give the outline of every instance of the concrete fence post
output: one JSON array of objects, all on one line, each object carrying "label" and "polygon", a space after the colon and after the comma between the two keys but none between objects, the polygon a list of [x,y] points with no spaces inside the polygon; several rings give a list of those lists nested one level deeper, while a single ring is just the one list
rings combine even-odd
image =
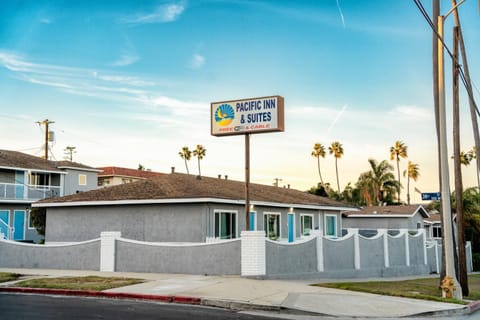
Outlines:
[{"label": "concrete fence post", "polygon": [[389,260],[389,248],[388,237],[388,233],[387,229],[378,229],[379,236],[380,235],[382,235],[383,241],[383,246],[384,262],[384,266],[385,268],[389,268],[390,267]]},{"label": "concrete fence post", "polygon": [[361,262],[360,264],[361,258],[360,259],[361,254],[360,249],[360,245],[358,229],[351,229],[354,234],[354,267],[357,271],[358,270],[361,268]]},{"label": "concrete fence post", "polygon": [[427,247],[426,230],[424,229],[419,229],[418,231],[422,233],[423,243],[424,260],[424,264],[427,265],[428,265],[428,258]]},{"label": "concrete fence post", "polygon": [[114,272],[115,270],[116,243],[116,239],[121,237],[121,232],[101,232],[100,264],[100,271],[110,272]]},{"label": "concrete fence post", "polygon": [[410,266],[410,258],[409,241],[409,236],[408,229],[401,229],[401,231],[404,235],[405,239],[405,252],[406,266]]},{"label": "concrete fence post", "polygon": [[312,230],[310,234],[316,238],[316,244],[317,264],[317,272],[324,272],[324,263],[323,242],[323,231],[321,230]]},{"label": "concrete fence post", "polygon": [[241,231],[241,276],[262,276],[266,275],[266,239],[264,231]]}]

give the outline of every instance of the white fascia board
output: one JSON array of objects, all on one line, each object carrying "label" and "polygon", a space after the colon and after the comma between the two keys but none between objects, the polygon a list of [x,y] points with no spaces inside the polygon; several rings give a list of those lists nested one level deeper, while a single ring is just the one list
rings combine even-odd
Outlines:
[{"label": "white fascia board", "polygon": [[79,171],[95,172],[99,173],[104,171],[102,170],[97,169],[91,168],[93,169],[85,168],[76,167],[66,166],[59,166],[56,168],[63,169],[67,169]]},{"label": "white fascia board", "polygon": [[58,171],[39,169],[28,168],[14,167],[0,166],[1,169],[14,170],[31,172],[44,173],[53,173],[62,174],[66,174],[66,172],[62,171]]},{"label": "white fascia board", "polygon": [[[237,200],[213,198],[179,198],[177,199],[155,199],[133,200],[98,201],[85,201],[50,203],[33,203],[31,207],[61,207],[84,206],[96,206],[119,205],[155,204],[171,204],[194,203],[204,203],[209,202],[226,204],[245,205],[245,200]],[[314,205],[293,204],[277,203],[271,202],[251,201],[250,203],[255,206],[283,207],[287,208],[291,207],[301,209],[326,210],[342,211],[345,210],[352,210],[352,208],[328,206]]]},{"label": "white fascia board", "polygon": [[350,218],[378,218],[376,217],[383,218],[408,218],[413,217],[413,214],[405,215],[393,214],[389,215],[379,214],[351,214],[353,215],[348,215],[345,217]]},{"label": "white fascia board", "polygon": [[1,198],[0,203],[17,204],[31,204],[32,202],[41,200],[42,199],[32,200],[14,199],[13,200],[7,199],[2,199]]}]

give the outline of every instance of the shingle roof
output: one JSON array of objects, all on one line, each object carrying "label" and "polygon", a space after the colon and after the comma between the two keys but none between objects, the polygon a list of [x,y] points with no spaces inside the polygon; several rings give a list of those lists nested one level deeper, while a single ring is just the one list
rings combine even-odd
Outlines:
[{"label": "shingle roof", "polygon": [[61,171],[56,167],[55,162],[43,159],[39,157],[15,151],[5,150],[0,150],[0,167],[8,168],[31,169],[35,170],[54,171]]},{"label": "shingle roof", "polygon": [[351,217],[353,216],[357,217],[378,215],[379,216],[410,216],[414,214],[418,211],[425,217],[428,217],[428,213],[422,206],[417,204],[418,205],[408,205],[386,206],[370,206],[362,208],[358,211],[352,211],[344,212],[343,215],[347,217]]},{"label": "shingle roof", "polygon": [[[208,198],[232,200],[244,200],[244,182],[206,177],[197,178],[196,176],[177,173],[166,174],[166,175],[136,182],[99,189],[80,193],[63,197],[47,199],[37,202],[42,204],[53,203],[84,202],[98,202],[128,200],[144,200],[177,199]],[[349,206],[331,199],[310,194],[306,192],[290,189],[251,183],[250,186],[250,200],[260,202],[306,205],[319,206],[327,206],[349,208]]]},{"label": "shingle roof", "polygon": [[15,168],[29,170],[52,171],[61,172],[60,168],[75,168],[89,170],[96,170],[95,168],[84,165],[79,163],[68,161],[54,161],[46,160],[42,158],[35,156],[15,151],[5,150],[0,150],[0,168]]},{"label": "shingle roof", "polygon": [[119,167],[110,166],[106,167],[102,167],[96,168],[103,171],[98,175],[99,177],[118,176],[126,177],[145,178],[150,178],[164,175],[164,173],[157,172],[145,170],[139,170],[127,168]]}]

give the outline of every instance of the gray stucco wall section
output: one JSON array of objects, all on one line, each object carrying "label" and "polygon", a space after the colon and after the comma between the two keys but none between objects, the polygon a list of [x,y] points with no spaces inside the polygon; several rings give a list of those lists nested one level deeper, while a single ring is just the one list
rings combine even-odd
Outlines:
[{"label": "gray stucco wall section", "polygon": [[121,231],[122,237],[134,240],[153,242],[204,242],[206,237],[208,206],[202,204],[164,205],[133,205],[111,206],[97,206],[48,208],[46,227],[46,242],[67,242],[84,241],[98,237],[101,232],[111,230]]},{"label": "gray stucco wall section", "polygon": [[[431,273],[435,273],[437,272],[437,268],[436,266],[437,260],[436,253],[437,247],[434,245],[430,246],[427,246],[427,259],[430,272]],[[440,258],[441,260],[441,256],[439,256],[439,260]],[[440,260],[438,261],[440,264]]]},{"label": "gray stucco wall section", "polygon": [[360,264],[361,268],[380,268],[380,269],[384,267],[384,252],[383,237],[379,237],[375,239],[367,239],[359,236],[360,258]]},{"label": "gray stucco wall section", "polygon": [[272,275],[292,274],[299,273],[299,274],[317,272],[316,240],[315,237],[312,240],[298,244],[282,244],[267,240],[266,243],[266,270],[267,276]]},{"label": "gray stucco wall section", "polygon": [[90,242],[72,245],[52,246],[14,243],[15,242],[0,241],[0,267],[9,268],[33,268],[56,269],[96,270],[99,270],[100,262],[100,240],[90,241]]},{"label": "gray stucco wall section", "polygon": [[405,235],[398,237],[394,237],[388,236],[389,256],[389,260],[390,266],[395,266],[406,265],[405,241],[404,236]]},{"label": "gray stucco wall section", "polygon": [[146,244],[129,242],[124,240],[117,240],[116,245],[117,252],[116,257],[116,271],[137,272],[174,273],[216,275],[239,275],[241,264],[240,240],[236,240],[205,245],[182,246],[150,245]]},{"label": "gray stucco wall section", "polygon": [[409,245],[410,261],[410,265],[423,265],[424,263],[424,252],[423,237],[424,236],[421,235],[417,236],[409,236]]},{"label": "gray stucco wall section", "polygon": [[345,239],[341,241],[337,241],[326,238],[323,241],[324,263],[324,267],[325,271],[333,271],[347,269],[354,269],[354,240],[352,236],[351,238]]}]

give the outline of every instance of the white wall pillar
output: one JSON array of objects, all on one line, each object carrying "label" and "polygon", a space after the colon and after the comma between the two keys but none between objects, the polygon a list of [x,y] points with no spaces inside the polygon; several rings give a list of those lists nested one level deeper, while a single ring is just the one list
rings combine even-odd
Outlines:
[{"label": "white wall pillar", "polygon": [[424,264],[427,265],[428,265],[428,260],[427,245],[426,234],[426,230],[424,229],[420,229],[417,231],[422,233],[423,240],[424,258]]},{"label": "white wall pillar", "polygon": [[241,276],[262,276],[266,275],[266,236],[264,231],[241,231]]},{"label": "white wall pillar", "polygon": [[113,272],[115,271],[116,239],[121,237],[121,232],[101,232],[101,238],[100,261],[100,271]]},{"label": "white wall pillar", "polygon": [[406,262],[406,266],[410,266],[410,259],[409,242],[409,236],[408,229],[401,229],[401,231],[404,235],[405,239],[405,252]]},{"label": "white wall pillar", "polygon": [[316,238],[316,243],[317,263],[317,272],[324,272],[324,264],[323,243],[323,230],[311,230],[310,234]]},{"label": "white wall pillar", "polygon": [[390,267],[389,260],[389,250],[388,237],[388,233],[387,229],[378,229],[378,234],[383,236],[383,246],[384,262],[384,266],[385,268],[389,268]]},{"label": "white wall pillar", "polygon": [[358,270],[361,268],[360,257],[360,251],[359,236],[358,229],[349,229],[352,230],[354,233],[354,267],[357,271]]}]

